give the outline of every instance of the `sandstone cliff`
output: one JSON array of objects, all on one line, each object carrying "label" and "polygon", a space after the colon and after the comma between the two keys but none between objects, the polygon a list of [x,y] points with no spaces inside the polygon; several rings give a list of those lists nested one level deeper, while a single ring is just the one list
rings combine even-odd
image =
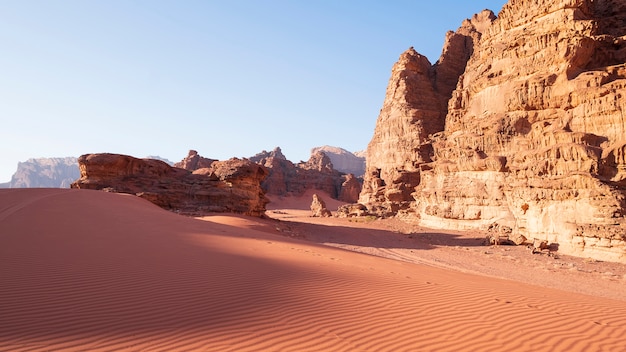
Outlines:
[{"label": "sandstone cliff", "polygon": [[270,152],[264,151],[249,159],[269,169],[269,175],[261,185],[267,194],[286,196],[293,195],[298,196],[304,194],[306,190],[312,189],[324,191],[333,198],[348,202],[356,202],[361,188],[359,180],[335,170],[330,158],[323,152],[314,149],[308,161],[295,164],[286,158],[279,147]]},{"label": "sandstone cliff", "polygon": [[[494,22],[484,12],[468,22],[478,20],[475,31],[481,34],[472,36],[473,50],[445,107],[438,111],[446,117],[444,123],[437,125],[434,97],[440,92],[424,60],[411,50],[404,54],[394,68],[383,110],[368,150],[368,179],[359,199],[371,209],[383,208],[394,214],[400,213],[414,218],[424,225],[445,228],[485,228],[491,224],[511,228],[514,236],[522,236],[528,240],[539,239],[558,244],[560,252],[626,262],[626,122],[623,117],[626,103],[626,0],[510,0]],[[413,91],[421,91],[418,102],[412,102]],[[395,198],[400,205],[394,209],[389,205]],[[445,48],[439,63],[446,63]],[[412,199],[405,197],[411,191]]]},{"label": "sandstone cliff", "polygon": [[433,152],[430,136],[443,130],[447,111],[446,106],[471,54],[483,31],[487,29],[496,16],[490,11],[485,11],[470,20],[466,20],[458,30],[447,34],[444,49],[438,62],[432,65],[427,58],[419,54],[412,48],[403,53],[393,68],[382,109],[378,118],[374,134],[367,148],[367,164],[363,188],[359,202],[371,205],[373,211],[383,216],[392,215],[403,209],[408,209],[412,200],[411,194],[420,181],[420,165],[431,162]]},{"label": "sandstone cliff", "polygon": [[184,169],[190,171],[194,171],[201,168],[209,168],[212,164],[219,160],[211,159],[200,156],[196,150],[189,150],[188,155],[179,162],[173,164],[173,166]]},{"label": "sandstone cliff", "polygon": [[163,208],[185,214],[195,215],[210,212],[233,212],[256,216],[263,216],[268,201],[261,188],[260,183],[266,177],[268,172],[264,167],[246,160],[234,159],[212,162],[209,168],[200,168],[193,172],[181,168],[173,167],[162,161],[150,159],[138,159],[130,156],[114,154],[88,154],[79,157],[80,178],[72,184],[72,188],[91,189],[133,194],[146,199]]}]

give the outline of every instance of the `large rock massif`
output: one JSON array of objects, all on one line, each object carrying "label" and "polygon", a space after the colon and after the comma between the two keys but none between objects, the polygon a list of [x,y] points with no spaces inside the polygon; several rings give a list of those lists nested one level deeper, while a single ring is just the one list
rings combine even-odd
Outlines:
[{"label": "large rock massif", "polygon": [[256,216],[263,216],[268,201],[260,185],[268,173],[266,168],[250,161],[233,158],[225,161],[212,161],[209,166],[196,169],[192,172],[183,168],[173,167],[162,161],[150,159],[138,159],[130,156],[115,154],[89,154],[79,157],[80,178],[72,184],[72,188],[91,189],[133,194],[146,199],[163,208],[185,214],[196,215],[211,212],[233,212]]},{"label": "large rock massif", "polygon": [[316,147],[311,150],[312,155],[318,152],[322,152],[330,158],[334,169],[343,173],[351,174],[357,177],[362,177],[365,172],[365,157],[351,152],[342,148],[325,145],[327,146]]},{"label": "large rock massif", "polygon": [[434,66],[412,49],[404,53],[393,68],[386,98],[367,152],[367,171],[359,202],[365,204],[371,212],[386,216],[401,215],[431,227],[465,229],[490,227],[510,228],[518,242],[539,239],[558,244],[560,252],[608,260],[626,261],[626,73],[626,0],[512,0],[504,6],[497,19],[487,10],[464,22],[457,32],[448,34],[441,58]]},{"label": "large rock massif", "polygon": [[269,176],[263,181],[262,186],[267,194],[282,196],[298,196],[304,194],[306,190],[312,189],[324,191],[333,198],[346,202],[352,203],[357,201],[361,188],[361,182],[351,174],[345,174],[336,170],[329,156],[324,151],[313,149],[310,158],[307,162],[293,163],[286,158],[279,147],[270,152],[264,151],[250,158],[250,160],[266,167],[269,171]]},{"label": "large rock massif", "polygon": [[377,207],[375,211],[381,215],[392,215],[403,209],[408,209],[412,200],[411,194],[420,182],[420,165],[432,161],[433,149],[430,136],[443,130],[447,111],[446,107],[459,78],[463,74],[467,61],[473,52],[483,30],[488,27],[495,18],[491,11],[486,11],[464,22],[458,30],[447,34],[443,52],[438,62],[432,65],[427,58],[419,54],[412,48],[401,55],[399,61],[394,65],[382,109],[378,118],[374,135],[367,148],[367,166],[363,188],[359,202]]},{"label": "large rock massif", "polygon": [[63,158],[33,158],[23,162],[19,162],[17,169],[10,182],[0,184],[0,188],[69,188],[71,183],[78,178],[80,174],[76,157],[65,157]]}]

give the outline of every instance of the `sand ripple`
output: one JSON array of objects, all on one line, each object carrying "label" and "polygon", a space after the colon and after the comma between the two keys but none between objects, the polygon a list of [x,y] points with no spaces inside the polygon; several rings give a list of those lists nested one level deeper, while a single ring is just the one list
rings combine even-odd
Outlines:
[{"label": "sand ripple", "polygon": [[82,190],[0,190],[0,351],[191,351],[605,351],[623,351],[626,332],[626,307],[620,302],[360,254],[290,239],[234,221],[228,224],[185,218],[168,213],[136,197]]}]

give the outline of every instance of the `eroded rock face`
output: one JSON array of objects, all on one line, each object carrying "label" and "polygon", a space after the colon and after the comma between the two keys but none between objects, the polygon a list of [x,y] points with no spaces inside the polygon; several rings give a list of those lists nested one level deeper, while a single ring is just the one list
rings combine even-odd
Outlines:
[{"label": "eroded rock face", "polygon": [[352,174],[348,174],[344,176],[345,180],[341,186],[341,190],[339,195],[338,200],[348,203],[357,203],[362,187],[362,185],[358,178],[357,178]]},{"label": "eroded rock face", "polygon": [[[448,102],[445,129],[429,140],[413,138],[416,154],[380,168],[380,180],[369,178],[389,190],[389,170],[408,169],[407,162],[414,163],[418,175],[408,213],[414,215],[422,225],[443,228],[486,228],[493,224],[511,228],[513,235],[525,237],[530,242],[541,240],[558,244],[559,252],[607,260],[626,261],[626,172],[626,123],[623,117],[626,103],[626,0],[511,0],[504,7],[496,20],[479,28],[482,35],[474,43],[473,52]],[[432,148],[430,158],[418,157],[425,143]],[[361,201],[371,200],[371,195],[361,193]],[[410,139],[396,135],[394,137],[408,143]],[[409,148],[403,146],[398,150],[401,155]],[[408,100],[400,96],[399,103]]]},{"label": "eroded rock face", "polygon": [[325,192],[335,199],[339,199],[342,195],[345,197],[354,196],[354,187],[358,187],[360,193],[360,182],[355,180],[358,186],[352,181],[345,185],[348,188],[344,191],[344,174],[334,169],[331,159],[322,151],[317,151],[312,153],[308,161],[295,164],[286,159],[279,147],[275,149],[271,152],[264,151],[250,158],[250,160],[258,163],[266,167],[269,171],[269,175],[262,185],[267,194],[283,196],[293,195],[298,196],[304,194],[306,190],[313,189],[320,190]]},{"label": "eroded rock face", "polygon": [[219,161],[215,159],[211,159],[200,156],[196,150],[191,150],[187,153],[189,155],[179,162],[175,163],[174,166],[180,168],[190,171],[193,171],[202,168],[207,168],[211,166],[214,162]]},{"label": "eroded rock face", "polygon": [[342,148],[329,146],[315,147],[311,151],[311,155],[321,151],[329,157],[335,170],[348,174],[352,174],[358,177],[362,177],[365,172],[365,157],[363,156],[357,155]]},{"label": "eroded rock face", "polygon": [[250,161],[233,158],[229,160],[212,162],[210,167],[198,169],[193,172],[180,168],[170,166],[163,161],[148,159],[138,159],[130,156],[115,154],[86,154],[78,159],[81,177],[72,184],[72,188],[91,189],[133,194],[146,199],[163,208],[186,214],[195,215],[210,212],[233,212],[256,216],[263,216],[268,201],[260,185],[261,181],[267,176],[267,169]]},{"label": "eroded rock face", "polygon": [[18,163],[17,170],[13,175],[11,181],[5,184],[0,184],[0,188],[69,188],[71,183],[79,177],[79,169],[76,157],[66,157],[64,158],[33,158],[26,161]]},{"label": "eroded rock face", "polygon": [[380,216],[388,216],[409,208],[413,200],[411,194],[420,181],[420,165],[431,162],[433,152],[430,136],[443,130],[448,101],[483,30],[488,27],[495,17],[491,11],[486,11],[464,22],[458,30],[447,34],[444,49],[440,58],[435,65],[431,65],[428,59],[411,48],[402,54],[398,62],[394,65],[382,109],[378,118],[373,136],[367,148],[367,164],[363,188],[358,202],[371,205]]}]

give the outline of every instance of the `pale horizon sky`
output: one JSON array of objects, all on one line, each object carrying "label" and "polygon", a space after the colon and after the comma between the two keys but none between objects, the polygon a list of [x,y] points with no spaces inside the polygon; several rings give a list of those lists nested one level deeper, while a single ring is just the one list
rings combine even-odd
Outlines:
[{"label": "pale horizon sky", "polygon": [[157,155],[175,162],[186,156],[189,149],[195,149],[203,156],[222,160],[234,157],[247,157],[278,146],[292,162],[308,159],[311,148],[326,145],[337,146],[354,152],[365,149],[372,136],[392,67],[401,53],[412,46],[434,64],[440,55],[446,31],[457,29],[463,20],[484,9],[491,9],[497,14],[506,1],[407,1],[397,0],[375,1],[312,1],[278,0],[271,1],[129,0],[94,1],[74,0],[11,1],[0,0],[0,44],[3,50],[0,60],[0,183],[9,181],[19,162],[30,158],[79,156],[83,154],[109,152],[141,157]]}]

